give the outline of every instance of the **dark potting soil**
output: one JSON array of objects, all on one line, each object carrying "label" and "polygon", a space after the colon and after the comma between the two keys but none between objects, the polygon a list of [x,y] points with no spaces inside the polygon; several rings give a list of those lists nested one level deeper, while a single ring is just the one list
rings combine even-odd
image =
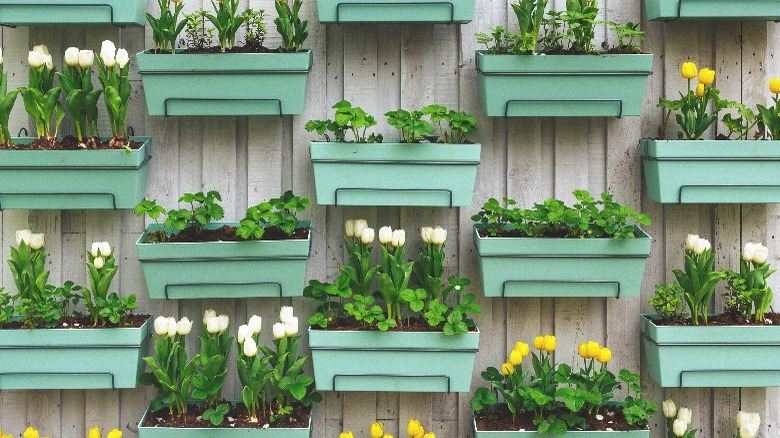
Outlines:
[{"label": "dark potting soil", "polygon": [[[370,326],[363,323],[352,318],[347,319],[341,318],[335,320],[329,324],[327,328],[322,330],[337,331],[380,331],[375,325]],[[442,327],[432,327],[423,319],[404,320],[399,326],[389,328],[388,331],[395,332],[442,332]],[[477,332],[476,327],[469,332]]]},{"label": "dark potting soil", "polygon": [[[104,328],[139,328],[152,316],[148,315],[138,315],[132,314],[127,316],[117,324],[108,323],[99,327],[94,326],[92,320],[89,316],[77,315],[63,317],[54,328],[63,329],[81,329]],[[0,325],[1,329],[30,329],[22,321],[15,321],[7,324]]]},{"label": "dark potting soil", "polygon": [[[236,235],[236,228],[226,225],[220,228],[204,230],[201,234],[197,234],[195,229],[192,227],[187,228],[178,234],[171,236],[168,242],[175,243],[214,242],[227,241],[245,241]],[[266,227],[262,240],[266,241],[279,240],[308,239],[310,230],[307,228],[297,228],[289,238],[279,227]],[[152,232],[147,236],[146,243],[154,243],[160,241],[159,232]]]},{"label": "dark potting soil", "polygon": [[[478,431],[516,431],[520,430],[533,431],[537,430],[537,426],[533,422],[533,413],[520,413],[513,422],[512,415],[507,406],[503,403],[492,410],[485,410],[475,414]],[[620,431],[643,430],[644,427],[633,426],[628,424],[620,409],[610,408],[602,409],[602,414],[594,414],[586,419],[586,428],[581,430],[594,431]]]},{"label": "dark potting soil", "polygon": [[[780,313],[768,312],[765,315],[766,323],[758,323],[752,320],[747,319],[742,315],[730,313],[726,313],[709,317],[708,322],[706,326],[753,326],[780,325]],[[694,326],[691,318],[683,320],[676,320],[672,321],[664,319],[653,320],[656,325],[665,326]],[[700,321],[700,326],[704,326],[703,321]]]},{"label": "dark potting soil", "polygon": [[111,139],[107,140],[95,137],[85,139],[81,144],[76,137],[69,135],[60,140],[50,139],[36,139],[27,145],[20,145],[0,144],[0,150],[111,150],[124,149],[127,145],[134,150],[140,149],[144,143],[123,139]]},{"label": "dark potting soil", "polygon": [[[525,238],[529,237],[519,230],[504,231],[500,233],[496,236],[490,236],[486,230],[478,230],[479,236],[484,238],[497,237],[501,237],[508,238],[506,237],[517,238]],[[556,232],[549,232],[538,238],[559,238],[578,239],[582,239],[579,237],[572,237],[567,235],[565,231],[561,230]]]},{"label": "dark potting soil", "polygon": [[278,419],[272,424],[269,420],[269,412],[258,413],[258,422],[250,422],[246,408],[242,405],[231,405],[230,411],[225,415],[223,424],[216,426],[212,425],[210,421],[201,418],[205,408],[195,405],[189,405],[186,414],[182,416],[171,416],[169,411],[165,408],[148,414],[141,426],[146,427],[194,428],[254,428],[261,429],[266,427],[279,428],[307,428],[309,425],[310,409],[299,405],[294,407],[292,413]]},{"label": "dark potting soil", "polygon": [[[245,45],[241,46],[237,46],[227,49],[223,53],[220,46],[214,46],[206,48],[189,48],[176,53],[179,54],[216,54],[227,53],[225,54],[234,53],[283,53],[276,49],[270,49],[264,46],[258,45]],[[171,55],[171,51],[161,51],[155,50],[150,52],[150,54]]]}]

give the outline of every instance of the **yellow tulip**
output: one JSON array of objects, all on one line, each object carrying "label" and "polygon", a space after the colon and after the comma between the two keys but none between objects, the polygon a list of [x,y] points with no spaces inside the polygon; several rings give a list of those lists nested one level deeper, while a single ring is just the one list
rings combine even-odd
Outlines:
[{"label": "yellow tulip", "polygon": [[388,433],[385,433],[383,437],[381,438],[393,438],[393,436]]},{"label": "yellow tulip", "polygon": [[93,427],[89,429],[88,434],[88,438],[101,438],[101,433],[99,428],[97,427]]},{"label": "yellow tulip", "polygon": [[10,435],[6,434],[7,435],[0,435],[0,438],[14,438]]},{"label": "yellow tulip", "polygon": [[612,357],[611,350],[605,347],[601,348],[598,357],[596,358],[600,363],[604,364],[609,363]]},{"label": "yellow tulip", "polygon": [[588,358],[587,351],[587,343],[582,343],[578,344],[578,353],[582,358],[586,359]]},{"label": "yellow tulip", "polygon": [[534,348],[538,350],[543,350],[544,344],[544,336],[536,336],[534,340]]},{"label": "yellow tulip", "polygon": [[514,350],[510,353],[509,358],[509,363],[514,366],[518,366],[522,363],[523,357],[521,353],[517,350]]},{"label": "yellow tulip", "polygon": [[407,424],[407,433],[410,438],[421,438],[424,434],[424,429],[418,420],[410,419]]},{"label": "yellow tulip", "polygon": [[514,374],[514,367],[511,363],[507,362],[502,365],[501,369],[501,373],[505,376],[511,375]]},{"label": "yellow tulip", "polygon": [[40,436],[38,430],[32,427],[28,427],[25,431],[23,435],[23,438],[39,438]]},{"label": "yellow tulip", "polygon": [[556,337],[552,335],[548,335],[544,336],[544,350],[550,352],[554,351],[556,348]]},{"label": "yellow tulip", "polygon": [[370,436],[373,438],[382,438],[384,434],[383,426],[381,423],[377,422],[373,422],[370,427]]},{"label": "yellow tulip", "polygon": [[681,71],[682,77],[688,79],[692,79],[697,77],[697,68],[694,62],[683,62],[681,67]]},{"label": "yellow tulip", "polygon": [[339,438],[354,438],[353,432],[349,431],[348,432],[344,432],[340,433]]},{"label": "yellow tulip", "polygon": [[122,438],[122,432],[118,429],[113,429],[107,434],[106,438]]},{"label": "yellow tulip", "polygon": [[530,348],[528,344],[523,342],[516,342],[514,349],[515,350],[519,352],[524,357],[528,356],[530,353]]},{"label": "yellow tulip", "polygon": [[424,434],[423,438],[436,438],[435,434],[432,432],[427,432],[429,433]]},{"label": "yellow tulip", "polygon": [[706,85],[710,85],[714,82],[715,76],[715,71],[711,69],[707,68],[703,68],[699,73],[699,82],[704,84]]},{"label": "yellow tulip", "polygon": [[588,341],[586,345],[587,354],[587,358],[593,359],[598,357],[601,346],[596,342],[594,341]]},{"label": "yellow tulip", "polygon": [[771,93],[776,94],[780,93],[780,79],[776,78],[772,78],[769,83],[769,89]]},{"label": "yellow tulip", "polygon": [[699,83],[696,88],[695,92],[696,96],[701,97],[703,97],[705,94],[705,86],[703,83]]}]

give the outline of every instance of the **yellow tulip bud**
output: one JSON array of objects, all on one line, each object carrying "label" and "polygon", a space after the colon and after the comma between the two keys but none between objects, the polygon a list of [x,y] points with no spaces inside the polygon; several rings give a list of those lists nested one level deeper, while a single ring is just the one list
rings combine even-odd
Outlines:
[{"label": "yellow tulip bud", "polygon": [[605,347],[600,349],[598,357],[596,358],[600,363],[604,364],[609,363],[612,357],[611,350]]},{"label": "yellow tulip bud", "polygon": [[600,350],[600,346],[597,342],[593,341],[588,341],[586,345],[586,348],[587,358],[592,359],[598,357]]},{"label": "yellow tulip bud", "polygon": [[543,350],[544,344],[544,336],[536,336],[534,340],[534,348],[538,350]]},{"label": "yellow tulip bud", "polygon": [[370,427],[370,436],[373,438],[382,438],[384,434],[383,426],[381,423],[377,422],[373,422]]},{"label": "yellow tulip bud", "polygon": [[547,335],[545,336],[544,337],[544,350],[550,352],[554,351],[556,347],[556,340],[555,336],[551,335]]},{"label": "yellow tulip bud", "polygon": [[528,356],[530,353],[530,348],[528,344],[523,342],[516,342],[514,349],[515,350],[519,352],[524,357]]},{"label": "yellow tulip bud", "polygon": [[381,438],[393,438],[393,436],[388,433],[385,433],[383,437]]},{"label": "yellow tulip bud", "polygon": [[522,363],[523,357],[521,353],[517,350],[514,350],[510,353],[509,358],[509,363],[514,366],[518,366]]},{"label": "yellow tulip bud", "polygon": [[97,427],[93,427],[89,429],[88,434],[88,438],[101,438],[101,433],[99,428]]},{"label": "yellow tulip bud", "polygon": [[776,94],[780,93],[780,79],[776,78],[772,78],[769,83],[769,89],[771,93]]},{"label": "yellow tulip bud", "polygon": [[711,69],[707,68],[703,68],[699,73],[699,82],[704,84],[706,85],[710,85],[714,82],[715,76],[715,71]]},{"label": "yellow tulip bud", "polygon": [[40,436],[38,430],[32,427],[29,427],[24,431],[23,438],[39,438]]},{"label": "yellow tulip bud", "polygon": [[692,79],[697,77],[697,68],[694,62],[683,62],[681,67],[681,71],[682,77],[688,79]]},{"label": "yellow tulip bud", "polygon": [[12,435],[11,435],[5,434],[7,435],[0,435],[0,438],[13,438]]},{"label": "yellow tulip bud", "polygon": [[435,434],[432,432],[427,432],[429,433],[424,434],[423,438],[436,438]]},{"label": "yellow tulip bud", "polygon": [[587,343],[582,343],[578,344],[578,353],[581,357],[586,359],[588,358],[587,351]]},{"label": "yellow tulip bud", "polygon": [[122,438],[122,432],[118,429],[113,429],[107,434],[106,438]]},{"label": "yellow tulip bud", "polygon": [[410,438],[421,438],[424,434],[424,429],[418,420],[410,419],[407,424],[407,433]]},{"label": "yellow tulip bud", "polygon": [[695,92],[696,96],[701,97],[703,97],[705,94],[705,86],[703,83],[699,83],[696,88]]},{"label": "yellow tulip bud", "polygon": [[349,431],[348,432],[344,432],[340,433],[339,438],[354,438],[353,432]]},{"label": "yellow tulip bud", "polygon": [[511,363],[507,362],[502,365],[501,369],[501,373],[505,376],[511,375],[515,372],[514,367]]}]

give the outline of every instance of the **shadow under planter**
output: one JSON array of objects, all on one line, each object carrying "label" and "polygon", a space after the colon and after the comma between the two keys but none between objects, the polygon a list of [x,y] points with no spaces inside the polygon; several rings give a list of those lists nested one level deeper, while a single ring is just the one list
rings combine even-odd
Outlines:
[{"label": "shadow under planter", "polygon": [[229,116],[262,115],[300,115],[304,109],[308,76],[312,63],[312,52],[308,49],[297,53],[267,53],[165,54],[156,54],[149,50],[137,54],[138,69],[142,79],[149,115]]},{"label": "shadow under planter", "polygon": [[499,117],[517,116],[524,117],[548,116],[553,117],[581,116],[586,117],[609,116],[617,117],[628,116],[640,116],[643,105],[647,80],[652,70],[652,54],[550,55],[500,55],[488,54],[486,50],[477,50],[476,55],[476,66],[483,108],[488,116]]},{"label": "shadow under planter", "polygon": [[[576,438],[649,438],[650,434],[650,429],[645,430],[623,431],[568,431],[562,435],[555,435],[559,437]],[[481,431],[477,429],[476,420],[474,423],[475,438],[541,438],[547,436],[551,434],[541,435],[535,431]]]},{"label": "shadow under planter", "polygon": [[641,228],[635,227],[636,239],[597,238],[589,239],[498,237],[481,237],[479,228],[475,225],[473,238],[478,252],[483,291],[486,297],[639,297],[646,260],[650,256],[651,238]]},{"label": "shadow under planter", "polygon": [[475,7],[475,0],[321,0],[317,2],[319,19],[320,23],[457,23],[461,24],[470,22],[474,19]]},{"label": "shadow under planter", "polygon": [[[67,210],[84,209],[132,209],[145,197],[152,143],[151,137],[131,137],[133,141],[143,142],[142,147],[129,153],[123,149],[109,150],[0,150],[0,210],[15,209]],[[28,144],[35,138],[13,138],[15,144]]]},{"label": "shadow under planter", "polygon": [[317,203],[321,205],[417,206],[450,207],[471,205],[477,170],[480,160],[481,144],[399,143],[395,142],[379,143],[348,143],[316,141],[311,143],[311,159],[314,171]]},{"label": "shadow under planter", "polygon": [[19,25],[23,26],[42,25],[90,25],[111,24],[123,27],[128,24],[143,26],[146,21],[145,14],[148,4],[148,0],[5,0],[0,3],[0,22],[4,25]]},{"label": "shadow under planter", "polygon": [[650,377],[661,387],[767,387],[780,386],[780,326],[666,326],[656,325],[654,316],[642,315],[640,319],[644,355]]},{"label": "shadow under planter", "polygon": [[0,329],[0,390],[42,390],[79,389],[120,389],[135,388],[145,366],[141,358],[147,353],[149,338],[149,329],[152,324],[150,317],[140,328],[29,329]]},{"label": "shadow under planter", "polygon": [[[298,226],[309,228],[308,238],[304,239],[204,242],[183,243],[177,242],[145,243],[148,235],[158,229],[156,224],[150,225],[136,243],[139,258],[144,274],[150,299],[250,298],[261,297],[291,297],[302,296],[305,283],[307,262],[311,247],[311,221],[300,221]],[[238,223],[219,222],[210,224],[208,228],[216,229],[226,225],[236,227]]]},{"label": "shadow under planter", "polygon": [[648,197],[661,204],[714,203],[780,203],[780,141],[752,140],[641,140],[640,145]]},{"label": "shadow under planter", "polygon": [[309,338],[317,391],[378,391],[432,393],[469,392],[474,364],[479,342],[479,331],[447,336],[443,332],[353,331],[324,330],[309,328]]},{"label": "shadow under planter", "polygon": [[647,20],[657,20],[668,21],[680,19],[691,20],[754,20],[775,21],[780,20],[780,4],[775,0],[645,0]]}]

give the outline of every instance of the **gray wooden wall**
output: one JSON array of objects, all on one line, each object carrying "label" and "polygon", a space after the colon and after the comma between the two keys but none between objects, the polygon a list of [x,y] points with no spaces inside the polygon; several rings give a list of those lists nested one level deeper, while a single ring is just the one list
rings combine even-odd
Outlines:
[{"label": "gray wooden wall", "polygon": [[[640,368],[638,312],[651,310],[647,302],[655,283],[672,280],[671,269],[680,264],[684,235],[696,232],[714,241],[719,265],[737,267],[738,249],[748,240],[765,242],[777,263],[780,208],[760,205],[660,206],[643,195],[637,139],[655,134],[663,114],[655,105],[659,96],[674,96],[684,83],[679,74],[679,64],[686,59],[717,69],[717,83],[724,97],[751,104],[768,102],[767,80],[780,74],[775,48],[780,42],[780,25],[760,22],[644,23],[647,50],[655,54],[642,117],[619,119],[486,118],[480,109],[474,61],[475,33],[497,25],[517,26],[508,0],[479,0],[475,21],[466,25],[320,25],[317,20],[315,0],[305,0],[303,15],[309,19],[308,46],[314,49],[314,66],[310,75],[306,113],[296,117],[147,117],[140,77],[133,72],[134,95],[128,119],[136,133],[154,137],[155,156],[152,162],[147,195],[170,207],[182,192],[215,189],[222,192],[227,219],[240,219],[247,207],[287,189],[315,198],[305,121],[331,115],[330,105],[345,98],[378,116],[397,107],[418,108],[434,102],[478,114],[479,130],[474,139],[484,145],[472,207],[455,209],[314,207],[305,215],[314,220],[315,238],[308,278],[333,278],[342,255],[343,220],[363,216],[375,227],[387,224],[408,229],[415,247],[419,226],[440,224],[450,230],[446,261],[449,272],[478,280],[470,217],[488,197],[514,196],[524,207],[552,196],[570,200],[573,188],[615,192],[617,200],[643,210],[654,219],[648,230],[654,239],[641,299],[479,299],[486,312],[478,319],[482,333],[473,386],[481,384],[480,370],[500,364],[516,340],[530,341],[538,333],[558,335],[557,361],[573,363],[578,342],[592,338],[613,348],[612,370]],[[128,211],[8,211],[0,214],[3,259],[14,242],[14,231],[26,227],[45,234],[51,280],[85,282],[84,251],[93,240],[107,240],[116,245],[120,270],[114,284],[123,294],[138,293],[140,311],[160,315],[187,316],[199,322],[202,310],[212,307],[231,316],[233,330],[256,312],[264,317],[266,329],[276,317],[278,299],[162,302],[148,300],[134,244],[145,223]],[[115,391],[0,391],[0,427],[17,435],[30,423],[53,437],[82,438],[89,427],[121,428],[127,437],[136,437],[136,425],[154,391],[143,389]],[[406,419],[417,418],[443,438],[471,436],[470,394],[328,393],[315,412],[313,438],[334,438],[344,428],[366,437],[371,421],[378,418],[395,437],[404,436]],[[656,403],[668,397],[694,410],[694,423],[703,438],[733,438],[734,418],[739,409],[762,413],[763,438],[780,437],[780,389],[704,389],[666,390],[655,387],[644,373],[643,381]],[[11,87],[26,84],[26,53],[34,44],[47,43],[59,65],[65,49],[72,45],[99,51],[101,41],[110,38],[133,53],[152,46],[150,28],[3,28],[5,70],[12,72]],[[635,21],[643,18],[641,0],[600,0],[604,20]],[[271,0],[243,0],[247,5],[267,10],[271,45],[279,44],[271,18],[276,14]],[[19,100],[11,122],[12,131],[31,126]],[[307,317],[313,307],[302,299],[292,299],[300,317]],[[227,383],[227,396],[238,397],[240,388],[233,373]],[[652,420],[653,438],[665,436],[661,417]],[[211,5],[207,0],[185,0],[188,11]],[[14,289],[5,262],[0,277],[3,286]],[[398,136],[382,121],[380,126],[389,140]],[[565,0],[551,0],[551,8],[565,8]],[[598,41],[605,39],[605,29],[599,28]],[[780,273],[772,278],[779,291]]]}]

